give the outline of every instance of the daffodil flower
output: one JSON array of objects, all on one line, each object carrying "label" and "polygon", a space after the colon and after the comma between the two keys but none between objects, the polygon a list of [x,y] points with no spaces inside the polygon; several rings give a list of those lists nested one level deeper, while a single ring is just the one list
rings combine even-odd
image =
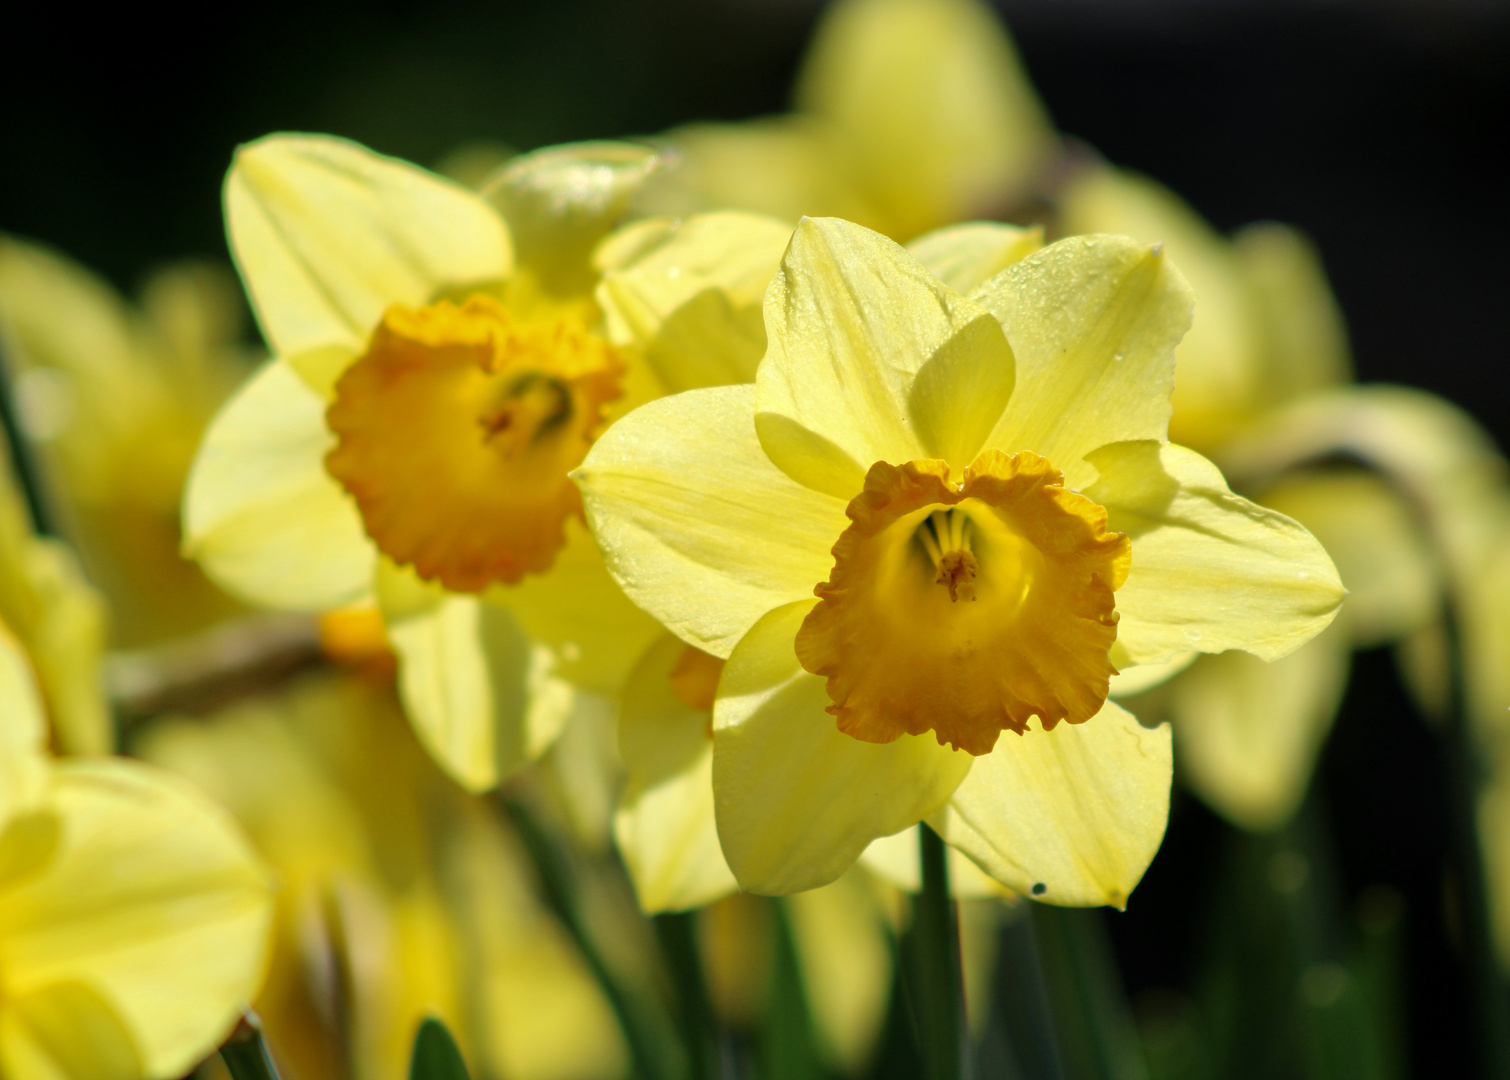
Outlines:
[{"label": "daffodil flower", "polygon": [[72,544],[87,576],[109,600],[111,643],[126,649],[197,630],[238,610],[180,551],[179,501],[196,445],[209,418],[252,365],[236,341],[245,313],[233,276],[218,264],[185,262],[168,267],[149,277],[135,304],[130,304],[99,276],[57,252],[19,238],[0,236],[0,328],[19,425],[35,459],[57,530]]},{"label": "daffodil flower", "polygon": [[611,571],[631,596],[689,644],[727,660],[714,706],[713,780],[719,839],[736,881],[751,891],[786,894],[834,881],[870,842],[924,819],[1009,888],[1062,904],[1122,904],[1159,844],[1168,812],[1169,736],[1106,702],[1108,681],[1119,666],[1164,662],[1182,651],[1243,648],[1273,660],[1327,626],[1343,593],[1322,548],[1296,523],[1231,494],[1214,465],[1164,440],[1175,345],[1190,322],[1191,293],[1160,251],[1117,236],[1074,238],[1034,253],[962,297],[891,241],[845,221],[808,219],[799,226],[766,299],[767,351],[754,385],[691,391],[637,409],[597,442],[576,475]]},{"label": "daffodil flower", "polygon": [[51,759],[45,750],[46,720],[27,654],[0,622],[0,1073],[6,1076],[166,1080],[186,1074],[217,1047],[261,984],[266,964],[272,892],[266,871],[227,816],[198,791],[160,770],[124,758]]},{"label": "daffodil flower", "polygon": [[427,1015],[443,1019],[479,1072],[528,1080],[591,1080],[622,1075],[627,1054],[613,1014],[572,942],[539,900],[522,852],[493,809],[451,784],[413,737],[387,688],[364,679],[326,674],[301,680],[205,719],[159,721],[147,729],[135,748],[148,759],[218,793],[280,877],[271,977],[256,1004],[271,1046],[288,1073],[301,1076],[348,1075],[354,1080],[396,1080],[405,1075],[415,1029]]},{"label": "daffodil flower", "polygon": [[906,241],[947,224],[998,215],[1020,203],[1055,153],[1056,137],[995,11],[972,0],[844,0],[829,7],[814,36],[795,86],[794,113],[735,124],[694,124],[667,133],[675,160],[644,190],[643,205],[652,213],[686,214],[700,209],[740,207],[794,222],[801,215],[838,215]]},{"label": "daffodil flower", "polygon": [[[1428,393],[1396,387],[1347,386],[1351,373],[1345,327],[1314,249],[1292,229],[1272,224],[1248,227],[1229,242],[1174,195],[1146,178],[1103,166],[1083,171],[1060,195],[1065,228],[1075,230],[1113,230],[1164,243],[1201,297],[1201,316],[1180,346],[1170,434],[1210,455],[1259,502],[1297,519],[1324,543],[1351,595],[1340,619],[1305,647],[1272,665],[1238,652],[1179,662],[1185,670],[1141,705],[1173,719],[1181,773],[1198,796],[1240,827],[1263,830],[1283,824],[1299,806],[1344,691],[1352,650],[1396,644],[1402,674],[1428,708],[1444,694],[1439,624],[1440,597],[1450,578],[1473,583],[1460,590],[1467,613],[1496,603],[1480,582],[1481,553],[1499,534],[1507,471],[1501,454],[1466,415]],[[1493,619],[1470,618],[1465,643],[1475,653],[1489,637],[1472,629]],[[1118,697],[1149,689],[1158,679],[1113,688]],[[1436,536],[1428,535],[1420,509],[1429,508]],[[1475,671],[1486,672],[1503,665],[1475,662]]]},{"label": "daffodil flower", "polygon": [[405,708],[429,750],[465,786],[480,791],[545,749],[569,717],[580,692],[611,693],[659,629],[618,593],[583,525],[578,496],[567,477],[608,418],[660,392],[648,368],[598,336],[591,254],[656,161],[650,151],[621,144],[585,144],[536,152],[510,164],[482,197],[434,175],[339,139],[274,135],[239,150],[225,188],[227,224],[236,261],[274,358],[219,415],[202,448],[185,496],[186,548],[225,587],[255,604],[313,612],[376,603],[399,661]]}]

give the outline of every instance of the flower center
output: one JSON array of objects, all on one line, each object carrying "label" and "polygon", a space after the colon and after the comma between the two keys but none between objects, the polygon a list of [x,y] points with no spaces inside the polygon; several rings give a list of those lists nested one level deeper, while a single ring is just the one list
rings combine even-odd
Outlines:
[{"label": "flower center", "polygon": [[1115,591],[1126,580],[1131,546],[1124,534],[1107,532],[1105,509],[1063,486],[1062,475],[1038,455],[987,450],[966,470],[962,483],[952,484],[945,461],[873,464],[862,491],[846,509],[852,522],[834,546],[835,565],[796,638],[796,653],[806,671],[824,676],[840,730],[866,742],[889,742],[904,734],[934,732],[939,742],[977,755],[989,753],[1004,727],[1022,733],[1034,714],[1047,730],[1062,720],[1079,723],[1100,711],[1114,669],[1107,655],[1116,635]]},{"label": "flower center", "polygon": [[619,396],[623,368],[611,348],[571,318],[521,325],[493,299],[475,295],[459,307],[446,300],[424,308],[391,307],[373,334],[366,353],[342,375],[326,417],[339,442],[326,457],[326,468],[356,500],[368,535],[387,556],[454,591],[478,591],[495,582],[515,583],[526,573],[548,570],[564,540],[564,519],[581,511],[579,496],[566,474],[580,463],[602,423],[604,406]]}]

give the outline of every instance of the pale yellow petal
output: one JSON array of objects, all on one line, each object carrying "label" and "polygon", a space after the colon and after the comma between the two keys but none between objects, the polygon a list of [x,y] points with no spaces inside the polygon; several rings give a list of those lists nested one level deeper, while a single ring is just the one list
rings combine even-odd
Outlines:
[{"label": "pale yellow petal", "polygon": [[989,6],[964,0],[848,0],[832,7],[817,31],[796,90],[798,108],[830,122],[846,165],[885,215],[890,233],[902,241],[934,227],[1012,206],[1053,150],[1053,132],[1000,20]]},{"label": "pale yellow petal", "polygon": [[1259,497],[1262,504],[1297,520],[1323,544],[1338,570],[1349,595],[1339,615],[1357,647],[1367,648],[1385,644],[1423,627],[1438,615],[1438,565],[1414,510],[1378,475],[1357,469],[1292,472],[1263,490]]},{"label": "pale yellow petal", "polygon": [[[1183,274],[1195,296],[1194,322],[1177,349],[1178,376],[1174,384],[1169,438],[1208,452],[1264,404],[1265,361],[1263,312],[1231,244],[1174,194],[1148,178],[1125,171],[1108,168],[1085,170],[1061,195],[1062,228],[1072,233],[1119,233],[1162,246],[1169,261]],[[1120,438],[1164,437],[1163,432],[1116,436]]]},{"label": "pale yellow petal", "polygon": [[[922,886],[919,831],[922,825],[875,840],[862,853],[860,861],[869,870],[896,887],[912,893],[920,893]],[[958,900],[1009,895],[1007,888],[990,877],[957,848],[947,848],[950,893]]]},{"label": "pale yellow petal", "polygon": [[0,898],[0,921],[5,924],[7,993],[21,995],[67,982],[85,983],[119,1016],[132,1036],[147,1076],[181,1076],[216,1047],[261,985],[269,946],[272,894],[266,872],[228,815],[183,781],[149,766],[120,758],[60,763],[51,798],[62,822],[62,842],[50,866]]},{"label": "pale yellow petal", "polygon": [[1269,664],[1241,651],[1203,657],[1170,686],[1170,708],[1174,724],[1178,759],[1184,781],[1209,805],[1241,828],[1262,831],[1280,826],[1291,817],[1304,798],[1317,756],[1334,719],[1347,681],[1349,646],[1345,626],[1335,625],[1294,652]]},{"label": "pale yellow petal", "polygon": [[820,1054],[829,1066],[848,1076],[858,1073],[872,1057],[890,1002],[894,963],[891,930],[875,889],[860,870],[853,869],[828,886],[790,896],[785,905]]},{"label": "pale yellow petal", "polygon": [[635,602],[684,640],[723,657],[758,619],[773,608],[810,596],[832,567],[831,547],[848,524],[843,502],[801,486],[771,464],[758,442],[753,424],[754,388],[748,385],[692,391],[651,402],[617,422],[597,442],[576,474],[591,524],[611,573]]},{"label": "pale yellow petal", "polygon": [[1195,452],[1170,444],[1141,441],[1112,444],[1087,455],[1101,476],[1084,493],[1109,511],[1109,529],[1127,534],[1132,542],[1132,566],[1127,580],[1115,596],[1120,618],[1111,658],[1117,666],[1163,662],[1187,651],[1212,652],[1241,649],[1268,661],[1284,656],[1330,624],[1345,593],[1334,566],[1319,542],[1292,520],[1231,493],[1218,469]]},{"label": "pale yellow petal", "polygon": [[[595,291],[612,342],[642,351],[669,392],[751,381],[766,346],[762,301],[791,236],[791,227],[775,219],[742,212],[723,212],[695,216],[681,223],[668,223],[655,240],[609,271]],[[633,230],[641,233],[648,223],[639,223]]]},{"label": "pale yellow petal", "polygon": [[757,431],[770,459],[800,483],[846,500],[861,491],[865,471],[878,460],[895,464],[926,457],[944,458],[959,472],[976,456],[1013,392],[1013,359],[1000,328],[985,310],[946,287],[903,249],[878,234],[838,219],[806,219],[799,225],[765,300],[768,349],[757,375]]},{"label": "pale yellow petal", "polygon": [[91,987],[81,982],[57,982],[0,1004],[0,1075],[35,1080],[141,1080],[144,1067],[130,1032],[114,1009]]},{"label": "pale yellow petal", "polygon": [[835,146],[832,126],[811,117],[789,114],[734,123],[702,123],[675,128],[664,136],[670,150],[663,167],[642,192],[639,208],[646,213],[681,217],[703,211],[735,208],[771,216],[792,225],[804,216],[838,216],[876,229],[887,224],[856,188],[861,179],[848,174],[841,163],[841,151]]},{"label": "pale yellow petal", "polygon": [[188,480],[184,502],[185,549],[222,588],[253,603],[287,610],[320,611],[356,602],[369,592],[376,551],[365,536],[356,506],[324,468],[324,455],[335,442],[324,422],[325,403],[284,362],[270,362],[229,401],[209,429]]},{"label": "pale yellow petal", "polygon": [[28,808],[39,796],[45,781],[46,767],[45,749],[47,721],[30,664],[20,644],[0,621],[0,835],[4,832],[13,815]]},{"label": "pale yellow petal", "polygon": [[805,672],[796,659],[793,641],[814,600],[790,604],[765,615],[737,645],[723,674],[714,714],[714,789],[719,835],[727,861],[744,890],[766,894],[787,894],[828,884],[848,869],[871,841],[910,826],[944,802],[972,766],[970,755],[941,746],[930,736],[902,736],[891,744],[864,743],[838,731],[835,720],[825,711],[829,701],[822,678]]},{"label": "pale yellow petal", "polygon": [[512,611],[526,634],[555,651],[555,674],[597,694],[615,694],[648,645],[661,634],[660,625],[633,604],[609,574],[597,545],[582,523],[574,518],[566,522],[566,545],[556,552],[556,561],[545,574],[525,576],[518,584],[487,590],[487,599]]},{"label": "pale yellow petal", "polygon": [[722,855],[714,821],[711,713],[690,707],[673,692],[670,676],[688,647],[667,634],[650,649],[624,689],[619,724],[619,748],[627,773],[614,823],[615,837],[643,910],[652,912],[700,907],[736,890],[737,885]]},{"label": "pale yellow petal", "polygon": [[967,295],[1004,269],[1044,246],[1042,226],[1024,227],[994,222],[971,222],[937,229],[909,242],[905,248],[946,285],[957,292]]},{"label": "pale yellow petal", "polygon": [[482,190],[482,195],[496,207],[508,223],[517,247],[519,266],[547,291],[558,295],[590,292],[594,276],[591,260],[593,247],[627,215],[636,193],[660,164],[657,152],[646,146],[619,142],[595,141],[552,146],[514,157]]},{"label": "pale yellow petal", "polygon": [[1005,734],[992,753],[979,759],[946,806],[928,819],[949,843],[961,849],[996,879],[1021,894],[1060,906],[1124,906],[1162,842],[1167,821],[1172,767],[1169,725],[1148,728],[1111,701],[1096,716],[1082,724],[1062,724],[1043,732],[1036,719],[1024,735]]},{"label": "pale yellow petal", "polygon": [[1112,441],[1165,438],[1175,373],[1174,350],[1189,326],[1193,293],[1183,277],[1157,247],[1151,248],[1122,236],[1095,236],[1064,239],[1016,263],[971,294],[1003,323],[1017,364],[1017,388],[987,443],[1008,453],[1026,449],[1045,456],[1065,474],[1067,486],[1079,489],[1094,473],[1081,459],[1090,451]]},{"label": "pale yellow petal", "polygon": [[[509,610],[473,596],[433,592],[402,571],[385,566],[379,578],[379,598],[384,608],[388,637],[399,659],[399,687],[405,709],[422,744],[449,775],[469,791],[484,792],[545,751],[569,718],[575,700],[571,687],[553,674],[554,658],[546,647],[531,643]],[[419,592],[427,598],[418,602],[412,593]]]},{"label": "pale yellow petal", "polygon": [[1260,391],[1265,402],[1274,404],[1352,380],[1352,366],[1345,322],[1314,244],[1294,228],[1270,221],[1245,227],[1235,235],[1233,249],[1261,315],[1264,352]]},{"label": "pale yellow petal", "polygon": [[510,276],[512,257],[508,232],[495,210],[461,186],[405,162],[380,155],[350,141],[323,135],[271,135],[239,148],[224,187],[225,212],[232,250],[264,334],[274,351],[290,356],[318,346],[344,345],[359,351],[389,304],[424,305],[448,288],[499,281]]},{"label": "pale yellow petal", "polygon": [[1110,679],[1109,697],[1118,698],[1139,694],[1161,685],[1190,666],[1200,654],[1193,650],[1178,654],[1169,660],[1157,663],[1126,665]]}]

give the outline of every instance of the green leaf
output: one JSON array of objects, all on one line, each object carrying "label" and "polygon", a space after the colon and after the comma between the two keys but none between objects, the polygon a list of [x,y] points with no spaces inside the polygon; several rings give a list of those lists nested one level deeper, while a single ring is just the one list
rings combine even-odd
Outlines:
[{"label": "green leaf", "polygon": [[443,1022],[435,1017],[425,1018],[419,1028],[414,1042],[409,1074],[410,1080],[469,1080],[469,1074],[457,1045]]}]

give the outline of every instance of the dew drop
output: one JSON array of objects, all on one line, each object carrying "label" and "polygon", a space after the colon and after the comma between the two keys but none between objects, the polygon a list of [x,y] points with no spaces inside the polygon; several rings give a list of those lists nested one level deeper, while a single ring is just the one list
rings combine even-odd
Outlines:
[{"label": "dew drop", "polygon": [[1097,246],[1097,241],[1093,239],[1089,239],[1085,241],[1084,247],[1089,248],[1093,248]]},{"label": "dew drop", "polygon": [[1202,631],[1194,629],[1185,630],[1185,635],[1188,640],[1192,642],[1197,642],[1201,640],[1202,636]]},{"label": "dew drop", "polygon": [[1119,352],[1114,355],[1114,361],[1119,362],[1124,361],[1124,353]]},{"label": "dew drop", "polygon": [[1031,888],[1031,893],[1035,896],[1042,896],[1046,891],[1046,887],[1045,883],[1040,882],[1032,884]]}]

